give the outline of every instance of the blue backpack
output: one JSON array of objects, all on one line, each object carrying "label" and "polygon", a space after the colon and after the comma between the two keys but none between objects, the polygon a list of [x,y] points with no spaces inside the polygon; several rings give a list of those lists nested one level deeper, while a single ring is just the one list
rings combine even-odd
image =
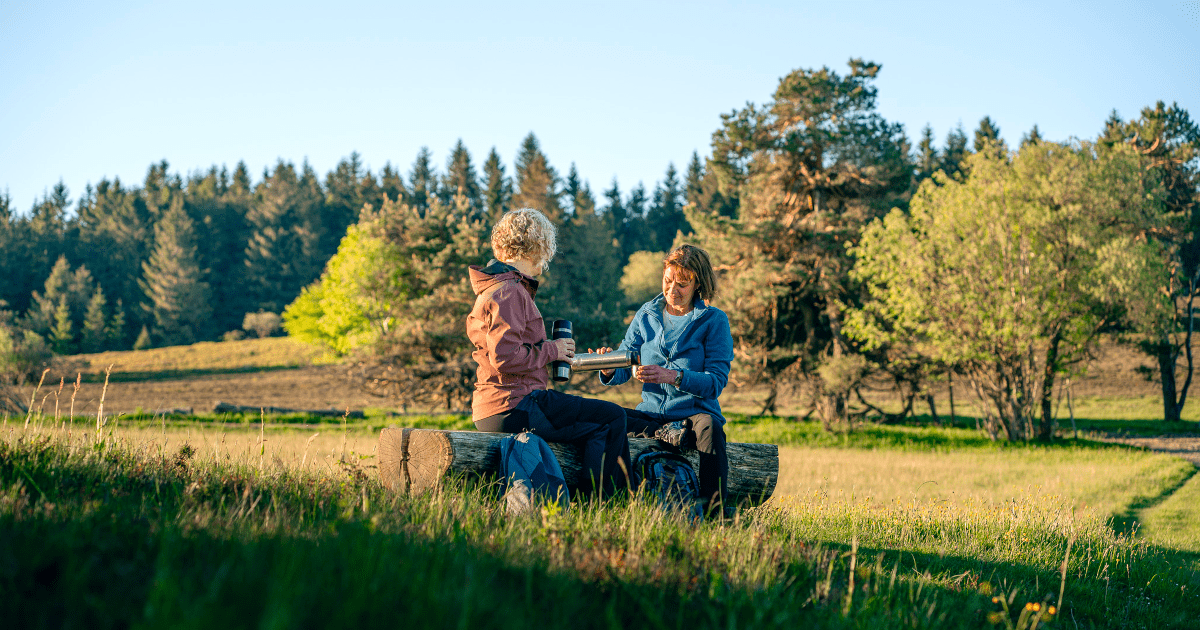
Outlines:
[{"label": "blue backpack", "polygon": [[537,499],[556,501],[565,508],[569,505],[569,493],[561,467],[545,440],[528,432],[524,432],[501,439],[500,448],[500,474],[508,513],[512,515],[535,514]]},{"label": "blue backpack", "polygon": [[657,499],[660,506],[667,510],[695,511],[696,500],[700,495],[700,485],[698,477],[688,460],[680,454],[653,448],[639,454],[633,463],[635,481],[638,487],[643,487]]}]

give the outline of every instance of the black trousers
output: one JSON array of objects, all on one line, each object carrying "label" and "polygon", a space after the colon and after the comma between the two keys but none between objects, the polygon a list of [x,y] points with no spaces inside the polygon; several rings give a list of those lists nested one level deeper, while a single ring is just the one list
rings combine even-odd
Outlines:
[{"label": "black trousers", "polygon": [[690,423],[695,439],[695,448],[699,452],[700,468],[697,472],[699,478],[701,496],[711,502],[718,500],[723,507],[727,502],[728,462],[726,447],[726,438],[721,423],[708,414],[702,413],[680,418],[669,418],[663,415],[644,412],[634,409],[625,409],[628,431],[636,436],[652,437],[657,429],[664,424],[680,420]]},{"label": "black trousers", "polygon": [[587,480],[584,484],[607,495],[629,487],[628,472],[631,468],[626,427],[626,410],[614,403],[565,394],[552,390],[536,390],[528,396],[538,409],[534,411],[525,400],[516,408],[474,422],[479,431],[516,433],[529,431],[549,442],[575,443],[583,449],[583,464]]}]

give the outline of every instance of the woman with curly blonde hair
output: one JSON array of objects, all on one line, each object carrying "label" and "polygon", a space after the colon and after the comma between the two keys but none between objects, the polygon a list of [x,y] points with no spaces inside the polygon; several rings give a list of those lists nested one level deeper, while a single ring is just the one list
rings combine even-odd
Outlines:
[{"label": "woman with curly blonde hair", "polygon": [[613,403],[564,394],[550,389],[547,366],[555,360],[569,360],[576,353],[573,339],[547,340],[543,317],[534,302],[539,276],[557,251],[555,226],[538,210],[523,208],[506,213],[492,230],[491,243],[495,257],[486,267],[470,266],[469,277],[477,299],[466,323],[468,336],[475,348],[473,356],[478,366],[472,409],[474,423],[479,431],[510,432],[530,431],[550,442],[575,442],[582,446],[584,467],[593,482],[611,491],[626,486],[625,471],[630,470],[625,410]]}]

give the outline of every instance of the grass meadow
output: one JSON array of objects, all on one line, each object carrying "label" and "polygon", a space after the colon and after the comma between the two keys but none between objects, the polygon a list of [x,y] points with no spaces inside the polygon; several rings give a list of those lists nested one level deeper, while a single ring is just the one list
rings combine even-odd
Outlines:
[{"label": "grass meadow", "polygon": [[[730,423],[732,440],[769,439],[781,444],[781,480],[774,499],[729,521],[691,524],[636,496],[602,503],[580,499],[565,512],[549,510],[534,518],[509,518],[486,481],[459,480],[433,494],[397,496],[380,487],[373,470],[378,427],[386,418],[301,424],[296,417],[123,417],[110,420],[98,440],[94,420],[36,416],[6,419],[0,444],[0,607],[22,627],[344,627],[401,623],[414,627],[757,627],[800,623],[828,627],[1193,627],[1200,616],[1200,555],[1196,555],[1195,468],[1174,457],[1083,441],[1052,447],[994,445],[968,429],[879,427],[846,435],[827,434],[811,423],[741,418]],[[453,429],[468,421],[460,416],[410,416],[402,424]]]},{"label": "grass meadow", "polygon": [[[509,518],[489,480],[458,479],[427,495],[394,495],[380,486],[375,473],[378,430],[388,425],[472,429],[463,414],[411,414],[367,407],[365,419],[261,414],[152,413],[140,410],[181,406],[168,396],[194,385],[194,401],[216,397],[254,406],[253,396],[288,385],[303,391],[310,409],[350,404],[311,363],[321,357],[283,338],[77,357],[69,367],[85,372],[82,389],[30,390],[31,415],[0,419],[0,612],[11,627],[275,628],[401,625],[412,628],[717,628],[808,626],[827,628],[1195,628],[1200,626],[1200,474],[1180,458],[1087,439],[1103,432],[1155,433],[1153,398],[1114,382],[1086,387],[1074,406],[1082,439],[1063,438],[1050,445],[996,443],[974,429],[969,404],[960,401],[957,423],[862,427],[837,434],[795,419],[730,414],[730,440],[780,444],[780,478],[773,500],[729,519],[692,524],[637,495],[603,502],[578,497],[567,511],[549,508],[533,518]],[[103,391],[108,395],[101,432],[94,416]],[[744,411],[754,407],[742,391],[728,405]],[[101,389],[106,366],[114,365],[108,390]],[[1197,433],[1193,421],[1172,430]]]}]

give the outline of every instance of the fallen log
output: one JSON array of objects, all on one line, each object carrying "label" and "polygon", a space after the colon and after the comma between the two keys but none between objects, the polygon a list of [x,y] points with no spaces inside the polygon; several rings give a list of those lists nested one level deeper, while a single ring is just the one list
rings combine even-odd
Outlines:
[{"label": "fallen log", "polygon": [[[471,431],[451,431],[390,427],[382,430],[378,450],[378,469],[381,483],[395,492],[421,492],[438,486],[442,479],[452,474],[483,476],[498,473],[500,440],[512,434]],[[771,497],[778,477],[778,446],[770,444],[727,443],[729,467],[728,493],[730,501],[739,505],[756,505]],[[568,485],[577,486],[583,479],[580,448],[572,444],[551,443],[550,447],[562,467]],[[631,457],[659,444],[655,439],[629,438]],[[683,453],[697,470],[699,465],[698,451],[688,449]]]},{"label": "fallen log", "polygon": [[345,417],[359,419],[366,417],[362,411],[351,411],[332,409],[318,410],[296,409],[265,406],[255,406],[237,405],[219,401],[213,404],[212,413],[254,413],[289,414],[303,414],[326,417]]}]

